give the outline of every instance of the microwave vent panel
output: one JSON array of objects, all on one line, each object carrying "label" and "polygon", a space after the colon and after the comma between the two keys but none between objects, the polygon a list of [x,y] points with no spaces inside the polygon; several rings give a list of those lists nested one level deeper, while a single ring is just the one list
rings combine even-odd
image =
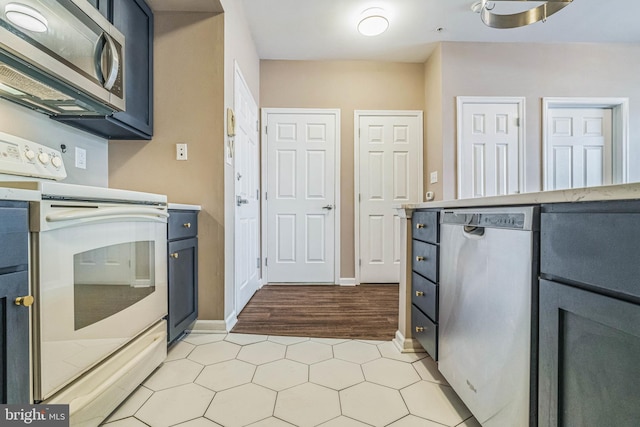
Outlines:
[{"label": "microwave vent panel", "polygon": [[72,98],[52,88],[25,75],[5,64],[0,64],[0,82],[6,85],[30,95],[46,101],[70,101]]}]

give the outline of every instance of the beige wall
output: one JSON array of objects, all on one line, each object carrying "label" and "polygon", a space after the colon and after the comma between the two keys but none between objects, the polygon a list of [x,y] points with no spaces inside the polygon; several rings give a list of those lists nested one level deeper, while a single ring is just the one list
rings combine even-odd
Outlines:
[{"label": "beige wall", "polygon": [[[199,319],[223,319],[224,278],[224,225],[223,162],[224,93],[223,14],[159,12],[155,14],[154,79],[154,138],[150,141],[113,141],[109,143],[109,186],[166,194],[170,202],[203,205],[199,217]],[[175,144],[179,142],[188,144],[188,161],[175,161]]]},{"label": "beige wall", "polygon": [[265,108],[339,108],[341,112],[341,145],[340,149],[341,165],[340,175],[341,193],[341,230],[342,238],[340,243],[341,259],[341,278],[355,278],[354,219],[354,110],[424,110],[424,64],[357,61],[285,61],[263,60],[261,64],[260,77],[260,107]]},{"label": "beige wall", "polygon": [[[442,130],[443,132],[442,111],[442,48],[440,44],[434,51],[428,60],[425,64],[425,119],[424,124],[425,128],[424,171],[424,188],[428,191],[434,192],[434,198],[441,201],[443,193],[443,179]],[[431,185],[429,177],[432,172],[438,172],[438,182]]]},{"label": "beige wall", "polygon": [[[442,44],[442,159],[444,170],[443,194],[445,199],[455,198],[455,154],[456,122],[455,107],[455,96],[526,96],[525,175],[525,192],[539,191],[541,187],[541,121],[542,97],[628,97],[630,101],[630,181],[640,181],[640,72],[640,45],[556,44],[522,44],[458,43],[448,42]],[[438,161],[432,157],[429,161]]]}]

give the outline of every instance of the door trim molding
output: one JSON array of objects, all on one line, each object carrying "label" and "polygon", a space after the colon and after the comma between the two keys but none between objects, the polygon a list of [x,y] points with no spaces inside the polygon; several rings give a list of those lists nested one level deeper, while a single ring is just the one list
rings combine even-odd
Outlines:
[{"label": "door trim molding", "polygon": [[[233,285],[234,313],[240,313],[241,309],[239,306],[239,294],[240,288],[236,271],[237,264],[236,253],[237,248],[236,244],[238,220],[238,208],[235,202],[233,207],[234,215],[234,220],[233,263]],[[234,60],[234,79],[233,86],[234,110],[237,111],[238,107],[235,103],[238,93],[240,84],[245,87],[250,97],[256,112],[256,120],[258,119],[260,112],[258,105],[250,90],[238,63]],[[233,161],[233,176],[236,177],[238,162],[234,151],[232,161]],[[258,152],[261,150],[260,141],[260,134],[258,129],[255,129],[255,134]],[[259,267],[258,276],[258,290],[261,286],[260,282],[261,278],[261,270]],[[233,180],[234,202],[236,193],[236,179]],[[262,257],[260,250],[260,242],[257,242],[258,248],[258,257]],[[261,187],[258,176],[258,188]],[[258,215],[262,214],[258,206]],[[260,221],[258,219],[258,227],[261,227]],[[258,230],[258,237],[260,234],[260,230]],[[234,149],[235,151],[235,141],[234,143]],[[226,151],[226,143],[225,148]]]},{"label": "door trim molding", "polygon": [[340,222],[341,209],[340,188],[340,151],[341,143],[340,138],[341,132],[340,109],[287,108],[261,108],[261,126],[260,133],[262,142],[261,147],[261,231],[262,242],[261,247],[262,279],[264,284],[268,284],[268,267],[265,262],[268,252],[268,232],[267,225],[268,201],[265,196],[268,185],[268,149],[267,126],[269,114],[316,114],[333,115],[335,119],[334,182],[335,207],[334,230],[334,284],[340,284],[340,249],[341,245]]},{"label": "door trim molding", "polygon": [[[408,116],[418,118],[420,127],[418,147],[419,154],[418,161],[418,170],[420,175],[424,175],[424,167],[423,163],[424,151],[424,129],[423,112],[419,110],[355,110],[354,113],[354,240],[354,249],[355,257],[354,261],[355,275],[355,284],[360,286],[360,267],[359,263],[360,257],[360,202],[359,198],[360,192],[360,178],[359,174],[360,158],[359,154],[360,148],[359,125],[360,118],[366,116]],[[418,181],[418,186],[419,202],[423,201],[424,185],[424,178]]]},{"label": "door trim molding", "polygon": [[522,193],[525,187],[525,169],[527,165],[525,153],[525,134],[526,124],[525,109],[526,97],[504,97],[482,96],[456,96],[456,163],[455,167],[456,187],[456,199],[460,198],[462,191],[462,185],[459,166],[461,164],[462,124],[462,108],[464,104],[517,104],[518,108],[519,121],[518,132],[518,151],[519,149],[518,158],[518,193]]},{"label": "door trim molding", "polygon": [[620,184],[629,182],[629,98],[615,97],[542,97],[542,104],[542,187],[545,192],[549,189],[548,176],[549,171],[547,166],[548,144],[547,128],[550,123],[549,116],[549,110],[555,108],[612,108],[612,184]]}]

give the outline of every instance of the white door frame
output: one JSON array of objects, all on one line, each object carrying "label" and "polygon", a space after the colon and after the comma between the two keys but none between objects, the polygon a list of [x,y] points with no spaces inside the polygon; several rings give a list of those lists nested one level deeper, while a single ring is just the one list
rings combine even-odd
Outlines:
[{"label": "white door frame", "polygon": [[522,193],[525,187],[525,169],[526,165],[525,152],[525,130],[526,126],[525,113],[525,97],[511,97],[475,96],[456,96],[457,103],[456,118],[456,148],[457,152],[456,157],[456,179],[457,183],[456,190],[457,191],[456,198],[459,198],[462,191],[462,183],[460,177],[460,168],[462,153],[461,147],[462,141],[462,110],[464,104],[517,104],[519,117],[518,136],[519,141],[518,146],[519,153],[518,154],[518,192]]},{"label": "white door frame", "polygon": [[334,189],[335,193],[334,209],[335,213],[334,240],[334,284],[340,283],[340,248],[341,244],[340,233],[340,215],[341,211],[340,194],[340,133],[341,129],[340,124],[340,109],[319,109],[297,108],[262,108],[261,115],[261,138],[262,142],[261,147],[261,167],[262,171],[261,175],[262,179],[261,186],[261,225],[262,245],[261,249],[262,255],[262,274],[263,284],[269,283],[268,274],[268,265],[264,262],[267,256],[268,240],[268,231],[267,227],[268,211],[268,200],[266,190],[268,187],[268,147],[267,126],[269,114],[318,114],[333,115],[335,118],[335,142]]},{"label": "white door frame", "polygon": [[547,128],[550,123],[549,110],[555,108],[612,108],[612,180],[614,184],[629,183],[629,99],[613,97],[543,97],[542,102],[542,189],[548,191],[547,176],[549,172],[547,165],[548,143]]},{"label": "white door frame", "polygon": [[[360,179],[359,175],[360,155],[360,147],[359,124],[360,118],[364,116],[410,116],[417,117],[420,122],[421,128],[418,147],[419,152],[418,167],[419,171],[423,174],[424,168],[423,162],[424,144],[423,134],[424,134],[423,112],[418,110],[355,110],[354,115],[354,208],[355,256],[355,284],[360,285],[360,268],[359,264],[360,256],[360,205],[359,201],[360,193]],[[424,190],[424,178],[418,181],[418,192],[421,200]]]}]

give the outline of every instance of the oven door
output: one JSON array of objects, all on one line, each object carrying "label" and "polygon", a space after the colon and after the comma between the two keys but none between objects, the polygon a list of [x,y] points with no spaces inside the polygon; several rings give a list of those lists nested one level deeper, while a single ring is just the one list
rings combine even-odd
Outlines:
[{"label": "oven door", "polygon": [[49,206],[49,212],[41,211],[41,232],[34,234],[34,249],[37,259],[34,284],[37,308],[34,319],[36,356],[34,370],[36,375],[35,388],[36,401],[46,399],[128,342],[167,314],[166,211],[145,207],[87,207]]}]

